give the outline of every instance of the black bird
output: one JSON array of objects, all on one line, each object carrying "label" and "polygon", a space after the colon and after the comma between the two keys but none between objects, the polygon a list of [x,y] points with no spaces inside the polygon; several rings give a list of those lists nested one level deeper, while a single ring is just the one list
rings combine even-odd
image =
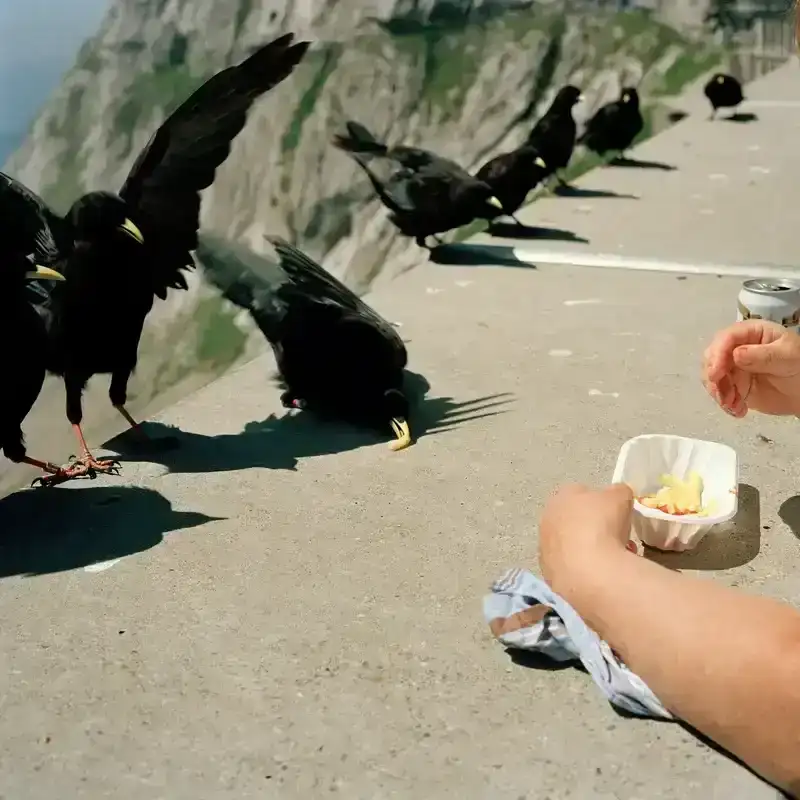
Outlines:
[{"label": "black bird", "polygon": [[276,252],[274,257],[263,257],[225,245],[204,234],[196,250],[206,277],[229,300],[249,313],[273,349],[283,390],[281,401],[285,407],[307,409],[319,415],[394,434],[390,449],[399,450],[410,445],[409,403],[404,392],[404,372],[407,362],[407,353],[404,343],[394,328],[341,282],[291,244],[277,237],[266,237]]},{"label": "black bird", "polygon": [[704,93],[712,106],[711,120],[720,108],[735,108],[744,101],[743,87],[739,80],[729,74],[717,73],[707,83],[704,88]]},{"label": "black bird", "polygon": [[[389,147],[375,138],[362,124],[351,121],[346,123],[347,134],[335,135],[333,145],[352,156],[367,175],[381,201],[391,212],[390,219],[403,234],[414,238],[418,246],[426,247],[426,238],[466,225],[479,218],[491,219],[503,210],[500,202],[493,194],[490,186],[474,177],[456,163],[423,149],[404,146]],[[385,178],[378,175],[378,168],[372,166],[376,160],[387,174]]]},{"label": "black bird", "polygon": [[635,88],[624,88],[618,100],[601,107],[590,119],[583,134],[577,141],[603,158],[607,152],[616,152],[619,157],[629,148],[644,126],[644,122],[640,109],[639,95]]},{"label": "black bird", "polygon": [[28,291],[29,281],[40,280],[62,281],[64,277],[61,273],[40,265],[34,265],[30,258],[18,252],[5,252],[0,267],[0,366],[4,388],[0,395],[0,449],[9,460],[34,466],[56,476],[64,475],[62,470],[54,464],[27,456],[21,425],[39,396],[46,375],[47,333],[43,322],[32,305],[34,295]]},{"label": "black bird", "polygon": [[513,151],[499,155],[491,159],[478,170],[475,177],[487,183],[502,205],[502,211],[496,211],[495,216],[501,216],[504,212],[519,224],[523,224],[514,215],[530,193],[548,174],[548,166],[538,153],[537,149],[532,144],[526,144]]},{"label": "black bird", "polygon": [[[31,228],[30,250],[62,266],[67,279],[37,305],[49,328],[48,371],[64,377],[67,416],[75,431],[82,456],[71,468],[73,475],[116,470],[117,461],[97,461],[89,450],[82,432],[82,393],[90,377],[100,373],[111,373],[109,398],[133,429],[138,425],[125,408],[128,381],[135,367],[142,328],[156,297],[164,299],[169,288],[188,288],[182,271],[194,268],[191,251],[196,247],[202,191],[213,183],[217,169],[229,155],[233,139],[243,130],[250,107],[262,94],[289,76],[306,52],[308,42],[293,43],[293,34],[287,34],[258,49],[239,65],[223,69],[192,94],[158,130],[136,160],[119,194],[92,192],[78,199],[64,219],[54,214],[38,196],[7,176],[0,183],[0,213]],[[106,325],[95,321],[98,310],[106,310],[113,320]]]},{"label": "black bird", "polygon": [[561,185],[567,185],[559,173],[568,166],[575,146],[577,135],[577,127],[572,111],[575,105],[583,99],[580,89],[572,85],[566,85],[559,90],[549,108],[534,126],[526,142],[533,146],[547,165],[548,175],[553,174]]}]

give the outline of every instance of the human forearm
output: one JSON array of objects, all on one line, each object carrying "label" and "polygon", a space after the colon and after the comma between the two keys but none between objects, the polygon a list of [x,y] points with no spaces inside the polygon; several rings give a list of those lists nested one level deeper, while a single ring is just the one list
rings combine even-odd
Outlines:
[{"label": "human forearm", "polygon": [[800,612],[774,601],[730,590],[709,580],[685,576],[628,553],[614,551],[602,556],[602,563],[587,564],[586,574],[572,573],[564,585],[555,587],[648,685],[671,711],[738,757],[767,778],[800,797]]}]

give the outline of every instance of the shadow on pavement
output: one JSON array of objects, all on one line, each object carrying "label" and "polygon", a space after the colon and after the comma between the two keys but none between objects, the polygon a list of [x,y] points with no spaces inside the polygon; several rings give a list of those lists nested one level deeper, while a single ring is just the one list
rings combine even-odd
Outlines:
[{"label": "shadow on pavement", "polygon": [[554,195],[562,197],[588,199],[597,198],[603,198],[630,199],[639,200],[640,196],[624,193],[619,193],[607,190],[597,190],[577,187],[570,185],[559,185],[553,192]]},{"label": "shadow on pavement", "polygon": [[0,500],[0,578],[15,575],[31,576],[61,572],[123,557],[147,550],[161,543],[165,534],[198,526],[220,518],[196,512],[176,511],[165,497],[151,489],[127,486],[90,486],[81,488],[23,489]]},{"label": "shadow on pavement", "polygon": [[[344,452],[389,441],[389,436],[334,421],[322,420],[311,412],[290,411],[280,416],[272,414],[264,420],[248,422],[239,433],[208,435],[187,431],[160,422],[144,422],[141,427],[150,437],[177,441],[174,448],[140,448],[136,440],[127,433],[108,441],[104,447],[130,460],[140,460],[162,465],[172,473],[209,473],[228,472],[254,468],[296,470],[299,460]],[[495,402],[508,395],[499,395],[467,401],[425,397],[431,384],[421,375],[406,370],[406,389],[412,405],[411,431],[415,438],[447,431],[460,424],[501,413],[496,407],[507,401]]]},{"label": "shadow on pavement", "polygon": [[516,257],[513,247],[498,245],[477,245],[462,243],[450,243],[434,247],[430,252],[430,260],[437,264],[459,266],[493,266],[518,267],[535,270],[536,266],[523,261]]},{"label": "shadow on pavement", "polygon": [[675,124],[687,118],[689,115],[687,112],[679,110],[674,110],[667,115],[667,119],[670,123]]},{"label": "shadow on pavement", "polygon": [[795,537],[800,539],[800,495],[795,495],[784,502],[779,509],[779,516],[784,523],[789,527]]},{"label": "shadow on pavement", "polygon": [[761,531],[760,493],[755,487],[745,484],[739,484],[739,506],[737,515],[731,523],[719,526],[719,530],[712,530],[704,537],[694,550],[682,553],[667,553],[646,548],[646,557],[653,561],[671,569],[710,570],[722,570],[742,566],[752,561],[760,552]]},{"label": "shadow on pavement", "polygon": [[565,229],[523,225],[510,222],[494,222],[486,229],[489,235],[501,238],[514,238],[530,240],[559,241],[588,244],[589,240]]},{"label": "shadow on pavement", "polygon": [[738,112],[725,117],[720,117],[720,120],[723,121],[744,124],[754,122],[758,120],[757,114],[750,112]]},{"label": "shadow on pavement", "polygon": [[666,171],[673,171],[678,170],[676,166],[662,162],[636,159],[624,157],[626,158],[617,158],[613,159],[607,163],[609,167],[643,169],[648,169]]}]

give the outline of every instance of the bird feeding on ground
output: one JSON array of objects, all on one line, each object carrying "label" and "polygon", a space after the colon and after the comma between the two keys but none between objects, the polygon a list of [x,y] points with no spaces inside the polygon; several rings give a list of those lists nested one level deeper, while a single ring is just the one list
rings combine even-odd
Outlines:
[{"label": "bird feeding on ground", "polygon": [[499,155],[491,159],[477,171],[476,177],[487,183],[502,205],[502,211],[498,210],[494,216],[509,215],[519,226],[523,224],[513,215],[523,204],[528,196],[547,175],[547,166],[533,145],[526,144],[513,151]]},{"label": "bird feeding on ground", "polygon": [[360,123],[351,121],[346,123],[346,133],[337,135],[333,139],[334,146],[350,155],[365,172],[382,203],[391,211],[390,220],[403,234],[414,238],[419,247],[427,247],[426,238],[469,224],[476,219],[491,219],[504,209],[488,184],[474,177],[456,163],[423,149],[403,146],[390,147],[379,141]]},{"label": "bird feeding on ground", "polygon": [[[217,169],[230,154],[231,143],[244,127],[250,107],[265,92],[289,76],[306,52],[308,42],[293,43],[293,34],[287,34],[258,49],[239,65],[224,69],[206,82],[167,118],[138,157],[119,194],[91,192],[75,202],[66,218],[57,217],[35,193],[8,177],[0,188],[0,211],[10,220],[22,220],[32,227],[30,249],[62,267],[67,281],[43,296],[37,307],[47,325],[49,344],[48,370],[64,378],[67,416],[79,442],[81,457],[69,469],[72,476],[114,471],[117,461],[94,459],[82,433],[82,395],[87,381],[97,373],[111,373],[109,399],[133,429],[138,425],[126,409],[127,384],[137,362],[138,347],[145,319],[157,297],[164,299],[169,288],[188,288],[183,272],[194,267],[191,251],[196,247],[202,191],[213,183]],[[108,325],[95,321],[100,310],[111,316]]]},{"label": "bird feeding on ground", "polygon": [[0,368],[3,378],[3,390],[0,394],[0,449],[10,461],[34,466],[54,476],[61,476],[64,472],[57,465],[27,456],[22,429],[22,424],[40,394],[46,374],[47,346],[47,335],[43,321],[34,309],[31,302],[33,298],[28,292],[29,281],[64,281],[64,276],[55,270],[41,265],[34,265],[29,257],[17,252],[4,252],[0,265]]},{"label": "bird feeding on ground", "polygon": [[645,126],[640,109],[640,100],[636,88],[624,88],[621,93],[619,99],[603,106],[590,118],[578,142],[601,157],[605,157],[607,153],[614,153],[621,158]]},{"label": "bird feeding on ground", "polygon": [[288,242],[276,237],[267,237],[275,253],[262,257],[203,234],[196,252],[206,278],[231,302],[247,310],[273,349],[282,387],[281,403],[287,408],[306,409],[321,416],[395,434],[389,448],[400,451],[412,444],[408,401],[404,389],[404,376],[408,358],[405,345],[393,326],[326,270]]},{"label": "bird feeding on ground", "polygon": [[736,108],[744,101],[743,85],[732,75],[721,73],[717,73],[705,84],[704,93],[713,108],[709,119],[714,119],[719,109],[724,108]]},{"label": "bird feeding on ground", "polygon": [[573,107],[584,99],[580,89],[572,85],[566,85],[559,90],[549,108],[536,124],[528,136],[527,143],[533,146],[546,165],[548,175],[554,175],[561,185],[566,186],[566,182],[560,172],[566,169],[572,157],[577,137],[577,126],[573,116]]}]

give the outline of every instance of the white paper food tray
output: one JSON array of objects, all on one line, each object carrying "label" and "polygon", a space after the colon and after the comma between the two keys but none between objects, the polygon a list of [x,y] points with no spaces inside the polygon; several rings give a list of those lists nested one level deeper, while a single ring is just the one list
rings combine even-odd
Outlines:
[{"label": "white paper food tray", "polygon": [[711,528],[734,517],[738,509],[738,458],[735,449],[720,443],[664,434],[646,434],[629,439],[621,448],[612,480],[629,484],[637,497],[654,494],[661,488],[660,476],[670,474],[683,481],[693,471],[698,473],[703,481],[702,504],[711,511],[708,516],[675,516],[644,506],[635,500],[632,521],[633,530],[644,544],[663,550],[682,551],[693,549]]}]

